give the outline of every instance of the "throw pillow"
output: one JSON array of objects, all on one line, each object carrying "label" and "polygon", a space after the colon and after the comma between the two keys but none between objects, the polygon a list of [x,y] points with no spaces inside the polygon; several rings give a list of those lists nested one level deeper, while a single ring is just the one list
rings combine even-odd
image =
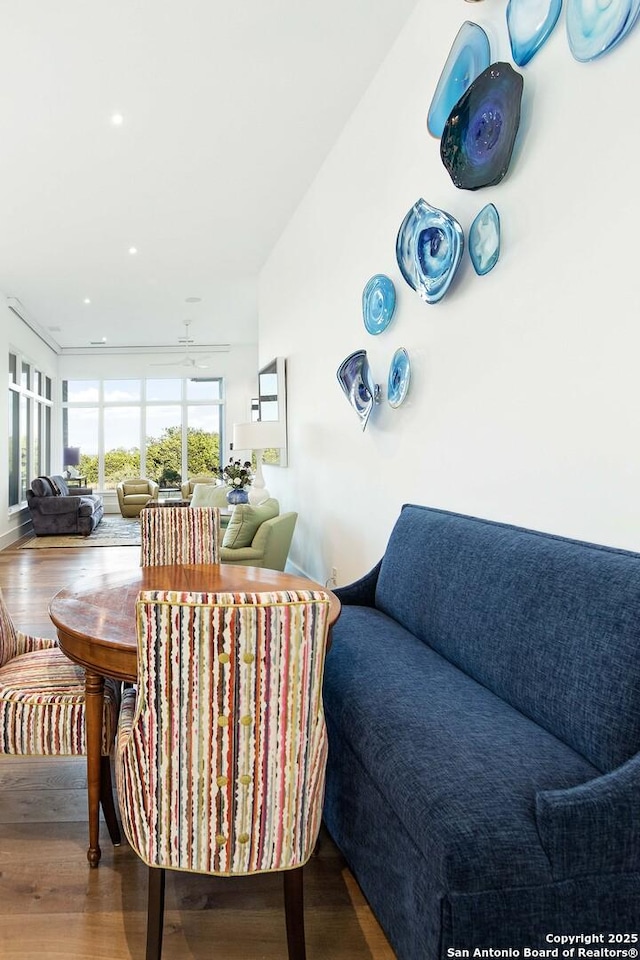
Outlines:
[{"label": "throw pillow", "polygon": [[222,547],[238,548],[250,546],[258,529],[262,523],[279,514],[279,504],[275,498],[270,498],[256,507],[249,504],[240,504],[235,507],[224,535]]},{"label": "throw pillow", "polygon": [[49,477],[48,480],[53,490],[54,496],[61,496],[61,491],[56,481],[53,477]]}]

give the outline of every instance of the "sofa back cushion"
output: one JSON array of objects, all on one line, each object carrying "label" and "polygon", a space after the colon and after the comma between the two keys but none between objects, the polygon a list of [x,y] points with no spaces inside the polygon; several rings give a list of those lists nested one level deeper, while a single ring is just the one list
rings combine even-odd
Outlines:
[{"label": "sofa back cushion", "polygon": [[217,485],[213,483],[197,483],[193,486],[191,504],[192,507],[217,507],[222,508],[227,507],[227,501],[226,496],[231,487],[228,485]]},{"label": "sofa back cushion", "polygon": [[58,475],[53,476],[41,476],[33,480],[31,484],[31,490],[37,497],[58,496],[68,496],[68,487],[63,477]]},{"label": "sofa back cushion", "polygon": [[376,606],[493,692],[569,744],[602,771],[611,770],[640,750],[640,555],[493,522],[406,504],[395,526],[382,563],[376,588]]}]

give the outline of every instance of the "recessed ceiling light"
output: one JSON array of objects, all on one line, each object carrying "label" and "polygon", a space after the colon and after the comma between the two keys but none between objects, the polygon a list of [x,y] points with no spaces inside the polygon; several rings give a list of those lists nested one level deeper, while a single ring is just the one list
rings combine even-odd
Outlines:
[{"label": "recessed ceiling light", "polygon": [[84,298],[83,302],[87,305],[91,303],[91,302],[90,298]]},{"label": "recessed ceiling light", "polygon": [[201,297],[190,296],[185,299],[185,302],[192,303],[197,303],[202,301]]},{"label": "recessed ceiling light", "polygon": [[133,247],[130,247],[128,251],[130,255],[134,255],[138,252],[136,247],[132,246]]},{"label": "recessed ceiling light", "polygon": [[123,124],[124,118],[122,114],[117,112],[111,115],[111,123],[115,126],[119,126]]}]

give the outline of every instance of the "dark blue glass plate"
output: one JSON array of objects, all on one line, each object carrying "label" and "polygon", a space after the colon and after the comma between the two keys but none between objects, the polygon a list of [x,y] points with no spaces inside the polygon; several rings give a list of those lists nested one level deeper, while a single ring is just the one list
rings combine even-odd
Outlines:
[{"label": "dark blue glass plate", "polygon": [[421,197],[413,206],[402,222],[396,239],[396,258],[405,281],[428,303],[435,303],[444,296],[459,265],[464,248],[464,235],[460,224],[449,214],[428,204]]},{"label": "dark blue glass plate", "polygon": [[491,58],[489,40],[484,30],[479,25],[465,20],[455,38],[439,79],[428,113],[427,124],[429,133],[436,138],[440,138],[451,110],[476,77],[489,66]]},{"label": "dark blue glass plate", "polygon": [[508,0],[506,16],[512,54],[514,61],[517,65],[522,66],[529,62],[546,41],[552,32],[556,24],[562,8],[562,0]]},{"label": "dark blue glass plate", "polygon": [[370,279],[365,286],[362,297],[362,305],[364,324],[367,331],[371,334],[376,335],[384,331],[391,321],[395,310],[396,300],[395,287],[392,280],[387,275],[377,274]]},{"label": "dark blue glass plate", "polygon": [[390,406],[394,408],[399,407],[405,400],[409,387],[411,375],[410,363],[407,351],[403,348],[399,348],[394,354],[389,370],[387,392],[387,399]]},{"label": "dark blue glass plate", "polygon": [[508,170],[519,123],[524,78],[507,63],[498,62],[489,66],[472,84],[453,109],[445,125],[440,146],[441,158],[454,184],[459,188],[473,190],[500,182]]},{"label": "dark blue glass plate", "polygon": [[366,427],[374,405],[379,400],[380,390],[379,386],[374,384],[371,375],[366,350],[361,349],[354,352],[344,359],[337,370],[337,378],[346,397],[360,419],[363,432]]},{"label": "dark blue glass plate", "polygon": [[571,52],[577,61],[587,61],[595,59],[614,47],[628,34],[636,22],[640,13],[640,0],[611,0],[607,3],[597,3],[592,0],[567,0],[566,9],[566,23],[568,40]]}]

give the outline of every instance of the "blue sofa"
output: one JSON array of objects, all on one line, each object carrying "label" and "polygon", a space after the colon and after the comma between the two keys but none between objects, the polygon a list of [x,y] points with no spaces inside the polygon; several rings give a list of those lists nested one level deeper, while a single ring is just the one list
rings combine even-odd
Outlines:
[{"label": "blue sofa", "polygon": [[379,565],[356,583],[337,591],[343,605],[326,662],[324,694],[329,741],[325,820],[400,960],[429,960],[456,956],[454,950],[558,948],[560,936],[602,934],[640,934],[640,555],[424,507],[404,505]]}]

